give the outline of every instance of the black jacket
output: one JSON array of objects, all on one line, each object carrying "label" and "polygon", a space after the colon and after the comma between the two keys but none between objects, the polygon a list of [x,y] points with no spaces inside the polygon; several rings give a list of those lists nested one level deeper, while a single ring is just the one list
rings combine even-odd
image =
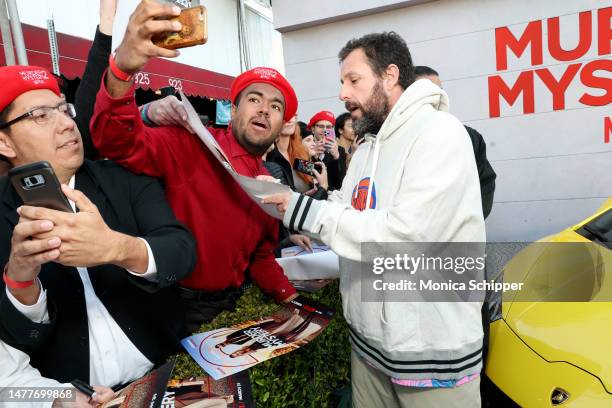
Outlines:
[{"label": "black jacket", "polygon": [[[160,183],[151,178],[133,175],[110,161],[85,162],[76,175],[75,188],[83,192],[98,208],[104,220],[111,229],[134,236],[145,238],[152,249],[157,267],[159,284],[155,284],[129,274],[126,270],[113,265],[105,265],[87,268],[96,294],[125,334],[146,357],[155,364],[162,363],[169,354],[178,351],[180,338],[185,334],[183,326],[183,311],[173,284],[190,273],[195,263],[195,242],[191,234],[177,221],[167,203]],[[43,376],[64,382],[77,378],[89,381],[89,345],[88,322],[82,282],[76,268],[50,262],[43,265],[39,277],[46,290],[50,324],[34,323],[18,311],[6,296],[4,284],[0,281],[0,338],[6,343],[28,354],[31,358],[31,365],[39,370]],[[0,265],[6,265],[10,254],[12,232],[19,218],[15,210],[22,203],[6,177],[0,180],[2,199],[0,206]]]},{"label": "black jacket", "polygon": [[491,211],[494,197],[496,174],[488,160],[486,154],[486,144],[481,134],[471,127],[465,126],[472,143],[478,171],[480,183],[482,207],[485,220]]},{"label": "black jacket", "polygon": [[288,186],[293,189],[292,185],[294,180],[289,181],[285,171],[281,165],[275,162],[268,160],[264,160],[263,164],[268,172],[269,172],[271,176],[279,180],[281,184]]},{"label": "black jacket", "polygon": [[343,180],[346,174],[347,169],[346,162],[346,152],[342,146],[338,146],[339,153],[339,157],[336,161],[333,157],[329,152],[325,152],[324,156],[322,161],[323,161],[327,168],[328,173],[329,191],[332,191],[341,189]]},{"label": "black jacket", "polygon": [[107,67],[112,45],[112,37],[104,34],[100,32],[98,27],[90,50],[88,54],[88,59],[83,76],[80,82],[75,95],[75,104],[76,116],[75,120],[81,134],[85,151],[85,157],[92,159],[98,158],[99,154],[93,143],[90,133],[89,125],[93,114],[95,104],[96,96],[100,88],[103,74]]}]

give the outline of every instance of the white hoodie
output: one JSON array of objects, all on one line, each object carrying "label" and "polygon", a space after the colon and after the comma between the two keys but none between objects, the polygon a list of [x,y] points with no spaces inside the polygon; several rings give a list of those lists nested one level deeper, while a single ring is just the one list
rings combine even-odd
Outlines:
[{"label": "white hoodie", "polygon": [[320,239],[340,256],[340,288],[343,299],[344,315],[349,325],[353,347],[376,368],[395,378],[410,379],[458,379],[480,371],[482,364],[482,342],[481,303],[371,302],[363,302],[361,298],[361,244],[367,242],[482,242],[486,241],[477,169],[469,137],[463,125],[448,112],[448,98],[445,92],[427,79],[421,79],[409,86],[392,109],[377,136],[368,135],[353,157],[341,190],[331,195],[328,201],[319,201],[294,193],[284,218],[287,227],[303,231]]}]

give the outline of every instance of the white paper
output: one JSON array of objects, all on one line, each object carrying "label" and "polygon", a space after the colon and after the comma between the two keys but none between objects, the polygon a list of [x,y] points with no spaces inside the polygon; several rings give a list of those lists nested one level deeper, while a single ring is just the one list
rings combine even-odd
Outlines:
[{"label": "white paper", "polygon": [[283,217],[276,207],[276,204],[263,204],[262,199],[266,196],[279,193],[292,192],[289,187],[281,184],[260,180],[238,174],[231,164],[225,153],[209,131],[202,123],[197,113],[185,95],[180,91],[181,99],[186,110],[188,123],[197,135],[213,154],[232,176],[249,196],[254,201],[268,214],[273,217],[282,220]]},{"label": "white paper", "polygon": [[283,269],[285,274],[289,280],[303,280],[326,279],[334,279],[339,278],[339,258],[332,250],[328,251],[283,258],[276,258],[276,261],[280,264]]},{"label": "white paper", "polygon": [[313,253],[317,253],[330,250],[329,246],[322,244],[318,244],[312,240],[311,244],[312,252],[310,252],[299,246],[293,246],[281,249],[281,257],[285,258],[286,257],[307,255]]}]

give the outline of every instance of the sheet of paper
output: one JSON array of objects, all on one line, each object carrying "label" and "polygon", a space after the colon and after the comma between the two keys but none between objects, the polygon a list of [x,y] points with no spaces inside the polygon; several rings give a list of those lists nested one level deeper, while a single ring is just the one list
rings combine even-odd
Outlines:
[{"label": "sheet of paper", "polygon": [[276,261],[280,264],[289,280],[303,280],[326,279],[332,279],[339,278],[339,257],[332,251],[321,252],[290,257],[276,258]]},{"label": "sheet of paper", "polygon": [[256,179],[238,174],[231,164],[225,153],[209,131],[202,123],[197,113],[185,95],[181,91],[180,95],[186,110],[188,117],[188,123],[197,135],[218,160],[226,169],[243,189],[267,214],[278,219],[282,219],[282,215],[278,211],[275,204],[264,204],[261,202],[264,196],[278,193],[291,192],[290,188],[284,185]]},{"label": "sheet of paper", "polygon": [[314,293],[326,286],[334,280],[330,279],[317,279],[315,280],[294,280],[290,281],[296,290],[309,292]]},{"label": "sheet of paper", "polygon": [[299,256],[322,252],[330,250],[329,246],[322,244],[320,244],[313,240],[311,243],[312,251],[313,252],[309,252],[309,251],[299,246],[293,246],[281,249],[281,256],[282,258],[294,256]]}]

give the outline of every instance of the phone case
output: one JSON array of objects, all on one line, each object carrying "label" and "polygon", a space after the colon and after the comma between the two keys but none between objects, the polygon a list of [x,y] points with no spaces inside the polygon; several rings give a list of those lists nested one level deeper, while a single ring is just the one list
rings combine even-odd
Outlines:
[{"label": "phone case", "polygon": [[308,161],[296,158],[294,161],[294,167],[293,165],[294,170],[304,173],[311,176],[315,176],[313,171],[315,167],[315,163]]},{"label": "phone case", "polygon": [[172,19],[172,21],[179,21],[182,26],[181,32],[166,32],[154,35],[152,38],[153,43],[160,47],[168,49],[174,49],[183,48],[206,43],[208,38],[207,33],[207,11],[203,5],[194,7],[183,9],[178,17]]},{"label": "phone case", "polygon": [[49,163],[45,161],[41,161],[14,168],[9,171],[9,177],[14,188],[23,201],[26,205],[42,207],[48,208],[60,211],[73,212],[72,208],[68,200],[61,190],[61,186],[52,168]]}]

